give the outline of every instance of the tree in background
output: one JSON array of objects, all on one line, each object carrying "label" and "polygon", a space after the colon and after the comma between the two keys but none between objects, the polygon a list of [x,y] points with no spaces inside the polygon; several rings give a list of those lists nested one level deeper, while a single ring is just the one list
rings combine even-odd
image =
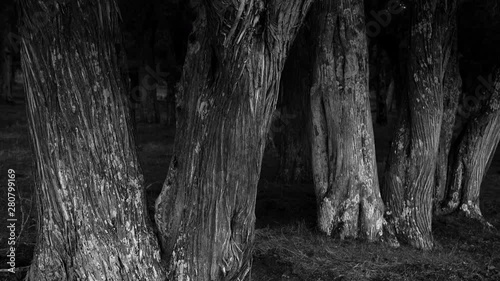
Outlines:
[{"label": "tree in background", "polygon": [[254,212],[258,179],[268,131],[278,95],[281,73],[289,50],[312,0],[242,1],[203,1],[196,6],[198,15],[189,39],[189,45],[177,102],[177,131],[174,147],[175,151],[162,192],[157,200],[155,217],[161,236],[163,250],[167,256],[171,280],[250,280],[255,217]]},{"label": "tree in background", "polygon": [[489,89],[484,89],[482,94],[487,96],[486,102],[481,106],[481,111],[472,116],[455,142],[451,152],[450,171],[447,188],[441,212],[446,213],[457,211],[470,218],[476,219],[491,227],[491,225],[484,220],[479,205],[480,187],[492,160],[495,151],[500,140],[500,71],[497,70],[493,75],[493,82]]},{"label": "tree in background", "polygon": [[433,194],[433,205],[436,215],[441,213],[441,205],[446,193],[448,174],[448,167],[451,147],[456,120],[456,116],[462,89],[462,81],[459,70],[459,58],[457,34],[457,11],[458,7],[455,2],[451,2],[448,6],[445,7],[445,12],[442,16],[443,23],[448,27],[445,31],[444,36],[441,37],[441,45],[444,53],[448,53],[447,60],[444,64],[445,69],[444,76],[440,77],[443,85],[443,116],[440,135],[438,156],[436,165],[435,180],[435,188]]},{"label": "tree in background", "polygon": [[[462,18],[466,27],[462,27],[464,33],[469,32],[477,33],[479,28],[481,38],[486,41],[482,44],[474,44],[475,52],[467,52],[465,56],[473,57],[473,61],[479,61],[483,69],[493,69],[479,71],[480,75],[472,81],[466,81],[466,88],[458,114],[462,121],[461,127],[457,129],[456,136],[452,143],[449,156],[446,184],[441,190],[437,208],[438,214],[458,213],[470,218],[478,220],[488,227],[492,226],[483,218],[479,204],[480,188],[495,152],[500,138],[499,101],[499,90],[500,76],[497,50],[498,30],[500,23],[498,19],[499,9],[497,1],[485,1],[478,3],[465,3],[463,9],[465,14],[472,9],[479,13],[481,17],[476,15]],[[469,72],[478,75],[473,70]],[[467,21],[473,19],[472,23]]]},{"label": "tree in background", "polygon": [[277,181],[287,184],[309,182],[312,180],[311,169],[311,148],[308,131],[310,124],[310,117],[309,94],[311,83],[311,74],[313,59],[310,42],[313,40],[309,24],[310,15],[301,28],[287,58],[284,69],[281,76],[280,94],[278,100],[277,108],[274,114],[269,134],[279,159],[279,169],[277,173]]},{"label": "tree in background", "polygon": [[0,5],[0,94],[1,98],[8,102],[13,102],[12,91],[11,87],[12,83],[13,73],[13,54],[15,50],[12,47],[11,37],[12,33],[12,24],[13,20],[12,17],[14,8],[14,4],[9,0],[5,0]]},{"label": "tree in background", "polygon": [[39,218],[38,241],[33,260],[26,280],[165,280],[165,273],[160,263],[160,250],[155,236],[150,228],[145,206],[144,181],[139,169],[134,141],[131,134],[126,92],[120,73],[115,48],[119,35],[118,9],[115,1],[97,0],[56,1],[52,0],[39,1],[21,0],[20,4],[22,13],[22,61],[28,105],[29,124],[37,167],[37,192]]}]

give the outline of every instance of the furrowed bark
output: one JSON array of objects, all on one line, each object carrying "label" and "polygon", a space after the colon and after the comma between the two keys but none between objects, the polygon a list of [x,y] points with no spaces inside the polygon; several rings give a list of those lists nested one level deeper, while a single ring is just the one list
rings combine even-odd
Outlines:
[{"label": "furrowed bark", "polygon": [[409,88],[408,97],[403,100],[403,107],[400,119],[387,161],[387,166],[381,191],[387,208],[386,217],[390,226],[395,232],[399,240],[421,249],[431,249],[433,245],[431,226],[432,220],[432,196],[434,188],[436,164],[437,159],[443,114],[443,101],[442,78],[444,74],[442,65],[443,55],[439,46],[445,26],[441,22],[439,18],[444,2],[433,0],[421,0],[412,2],[411,8],[411,31],[409,67]]},{"label": "furrowed bark", "polygon": [[446,70],[443,81],[443,118],[439,143],[438,159],[437,160],[435,178],[435,187],[433,197],[433,205],[435,213],[439,214],[441,205],[444,199],[445,195],[447,181],[448,167],[448,160],[450,152],[454,127],[459,101],[461,94],[462,81],[460,77],[458,55],[457,28],[457,4],[453,1],[449,1],[449,5],[446,6],[443,15],[443,21],[448,27],[444,34],[441,45],[444,53],[446,58],[442,65]]},{"label": "furrowed bark", "polygon": [[144,181],[139,169],[134,141],[131,134],[125,87],[121,78],[114,47],[118,33],[118,9],[115,1],[92,0],[62,1],[24,1],[20,1],[23,17],[22,42],[22,61],[28,105],[28,117],[37,169],[37,196],[39,220],[38,239],[33,261],[25,280],[165,280],[165,273],[160,263],[160,248],[150,226],[145,206]]},{"label": "furrowed bark", "polygon": [[312,0],[276,1],[259,2],[243,1],[204,1],[198,8],[198,16],[189,39],[189,47],[177,103],[178,131],[175,142],[175,153],[162,192],[156,202],[156,221],[162,237],[162,246],[170,266],[169,280],[249,280],[252,260],[252,245],[254,238],[254,212],[258,180],[267,133],[276,103],[281,74],[287,53]]},{"label": "furrowed bark", "polygon": [[470,218],[477,219],[486,224],[479,207],[479,203],[480,187],[499,142],[500,138],[500,71],[497,71],[494,77],[493,85],[489,85],[489,98],[479,114],[473,117],[466,125],[465,129],[456,141],[453,152],[454,156],[450,164],[450,172],[447,192],[442,212],[447,213],[457,211]]},{"label": "furrowed bark", "polygon": [[369,102],[368,52],[364,21],[363,1],[357,0],[334,1],[332,6],[318,8],[315,25],[319,40],[316,50],[316,58],[313,74],[313,84],[311,92],[311,104],[312,130],[311,134],[313,175],[318,207],[318,224],[321,231],[328,235],[334,235],[343,238],[354,238],[358,237],[371,241],[379,239],[382,234],[384,208],[380,194],[377,173],[371,112]]}]

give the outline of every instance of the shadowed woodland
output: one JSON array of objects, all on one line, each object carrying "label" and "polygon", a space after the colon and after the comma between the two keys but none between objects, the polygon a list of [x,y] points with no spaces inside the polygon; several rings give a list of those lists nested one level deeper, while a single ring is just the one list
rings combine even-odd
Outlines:
[{"label": "shadowed woodland", "polygon": [[[500,5],[495,0],[255,0],[153,0],[143,1],[121,0],[11,0],[0,3],[0,146],[2,194],[0,280],[432,280],[500,280],[500,104]],[[10,226],[15,217],[15,232]]]}]

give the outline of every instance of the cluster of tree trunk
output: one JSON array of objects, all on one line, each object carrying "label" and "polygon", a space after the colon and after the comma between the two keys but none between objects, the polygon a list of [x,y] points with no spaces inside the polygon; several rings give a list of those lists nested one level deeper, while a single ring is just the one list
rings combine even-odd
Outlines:
[{"label": "cluster of tree trunk", "polygon": [[[197,16],[191,32],[176,104],[177,130],[173,156],[162,191],[155,204],[159,241],[150,228],[145,206],[143,178],[139,168],[131,126],[126,84],[114,46],[120,41],[118,6],[115,0],[45,0],[37,1],[19,0],[22,11],[22,58],[31,134],[38,173],[37,194],[39,210],[39,240],[27,280],[250,280],[254,234],[256,193],[263,155],[279,94],[282,74],[293,43],[313,0],[227,1],[193,1]],[[456,25],[457,0],[417,0],[409,4],[411,25],[407,80],[408,85],[401,103],[400,116],[381,185],[378,180],[372,119],[369,101],[369,67],[364,5],[362,0],[317,1],[309,21],[313,44],[297,44],[298,48],[309,48],[305,65],[299,56],[289,56],[294,62],[287,79],[291,81],[301,73],[293,71],[294,65],[310,69],[310,73],[296,81],[300,90],[293,94],[291,107],[301,118],[289,118],[293,111],[280,116],[291,124],[280,129],[303,127],[311,150],[298,146],[300,155],[311,155],[311,167],[317,202],[318,227],[325,235],[376,241],[387,231],[401,241],[422,249],[433,248],[431,223],[433,213],[448,213],[458,210],[473,218],[483,219],[479,208],[479,187],[500,139],[500,72],[496,72],[481,112],[473,116],[457,139],[452,141],[455,114],[460,95]],[[305,157],[294,157],[300,133],[300,128],[284,139],[283,163],[298,163]],[[153,69],[151,43],[154,32],[144,34],[144,57]],[[153,109],[143,109],[147,121]]]}]

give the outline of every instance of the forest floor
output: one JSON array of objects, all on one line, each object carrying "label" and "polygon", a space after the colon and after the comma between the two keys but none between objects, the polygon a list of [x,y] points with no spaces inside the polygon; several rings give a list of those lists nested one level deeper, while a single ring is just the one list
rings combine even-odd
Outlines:
[{"label": "forest floor", "polygon": [[[339,240],[322,236],[315,230],[315,202],[312,184],[283,185],[275,181],[276,161],[267,156],[262,166],[262,176],[259,184],[256,211],[257,221],[252,280],[262,281],[281,280],[441,280],[500,280],[500,235],[483,229],[480,224],[455,216],[436,218],[433,225],[434,236],[438,246],[435,250],[424,252],[405,246],[393,248],[381,243],[366,243],[355,240]],[[17,237],[16,267],[21,269],[17,277],[0,271],[0,280],[20,280],[31,260],[36,241],[37,224],[34,191],[34,161],[31,150],[23,97],[17,87],[14,105],[0,104],[0,184],[2,188],[0,218],[0,269],[7,268],[7,195],[6,186],[8,169],[15,169],[18,192],[16,213],[18,221]],[[136,134],[139,156],[146,182],[148,205],[150,212],[154,212],[154,202],[161,189],[173,151],[174,129],[158,125],[139,124]],[[481,208],[486,219],[500,230],[500,148],[483,183],[481,194]],[[391,136],[390,127],[375,126],[378,159],[383,163]]]}]

